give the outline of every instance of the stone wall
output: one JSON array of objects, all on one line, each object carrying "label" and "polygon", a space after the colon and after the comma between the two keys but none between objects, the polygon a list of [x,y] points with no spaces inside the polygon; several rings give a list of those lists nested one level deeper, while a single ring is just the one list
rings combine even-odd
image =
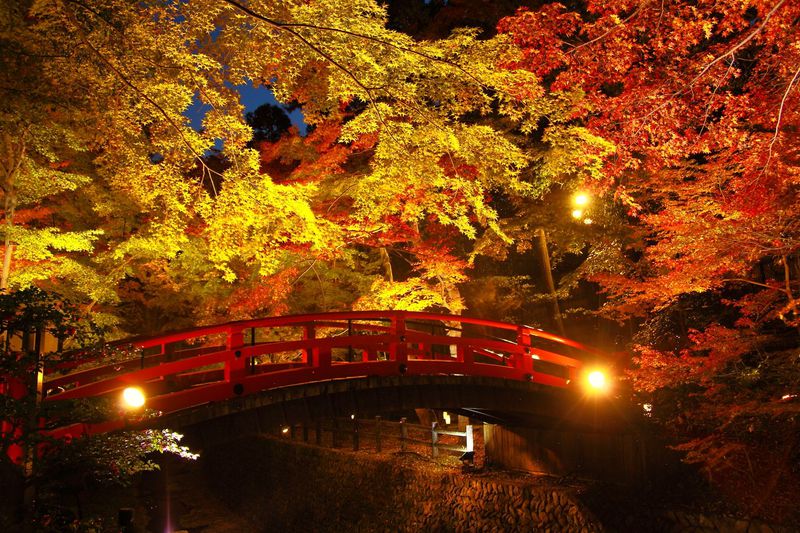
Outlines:
[{"label": "stone wall", "polygon": [[413,454],[362,454],[319,448],[254,435],[205,452],[203,460],[212,490],[239,514],[264,531],[543,531],[563,531],[586,532],[602,531],[603,527],[579,499],[580,486],[557,485],[546,478],[460,472],[457,468],[440,466]]}]

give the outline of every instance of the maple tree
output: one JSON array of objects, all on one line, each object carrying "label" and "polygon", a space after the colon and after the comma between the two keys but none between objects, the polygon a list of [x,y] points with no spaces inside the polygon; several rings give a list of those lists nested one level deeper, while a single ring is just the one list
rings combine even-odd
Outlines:
[{"label": "maple tree", "polygon": [[[486,119],[500,115],[528,130],[543,117],[558,123],[553,139],[582,133],[564,122],[569,103],[542,94],[529,72],[495,69],[496,61],[514,62],[516,53],[504,36],[476,40],[476,31],[460,30],[439,41],[418,41],[388,28],[385,9],[370,2],[295,3],[214,1],[136,5],[110,0],[98,3],[40,1],[6,7],[4,73],[22,73],[3,82],[8,120],[28,119],[44,129],[61,149],[47,154],[60,172],[76,168],[73,188],[63,191],[47,187],[47,202],[33,200],[30,207],[54,206],[55,219],[35,221],[50,243],[39,239],[39,255],[26,259],[11,230],[6,232],[8,265],[8,282],[13,288],[31,283],[58,285],[71,278],[75,297],[97,311],[124,311],[141,294],[149,294],[136,309],[152,311],[151,326],[172,327],[226,316],[227,300],[283,282],[282,294],[299,285],[288,273],[337,269],[356,260],[372,263],[389,249],[393,261],[410,260],[418,269],[413,279],[392,279],[385,266],[373,271],[371,283],[359,283],[359,295],[373,292],[361,305],[389,305],[401,293],[407,306],[459,308],[455,285],[463,278],[463,257],[453,263],[436,258],[422,234],[438,239],[474,238],[484,231],[506,240],[488,199],[492,190],[526,198],[543,191],[548,175],[520,178],[531,157]],[[236,85],[266,83],[279,101],[301,106],[312,137],[288,141],[298,153],[279,156],[293,169],[289,177],[265,165],[253,147],[253,132],[242,111]],[[208,107],[200,130],[193,129],[184,114],[191,103]],[[276,298],[255,298],[263,304],[243,313],[287,310]],[[54,235],[65,240],[77,228],[82,243],[53,244]],[[207,154],[221,145],[223,165],[213,165]],[[573,160],[556,163],[580,170],[593,164]],[[22,169],[10,158],[7,165],[31,176],[31,164]],[[9,229],[15,220],[9,203],[5,219]],[[45,155],[28,153],[30,161],[43,164]],[[173,323],[158,319],[159,314],[180,317]],[[59,139],[57,126],[68,131]],[[62,153],[69,138],[70,154]]]},{"label": "maple tree", "polygon": [[[614,246],[588,253],[603,261],[585,262],[584,273],[603,285],[607,299],[603,311],[616,318],[640,317],[639,354],[631,373],[644,402],[654,402],[653,413],[684,439],[688,458],[705,464],[710,474],[755,483],[760,477],[773,487],[792,485],[792,474],[778,472],[773,461],[768,472],[754,460],[749,471],[736,468],[756,448],[762,456],[793,454],[792,430],[776,430],[782,422],[791,425],[797,410],[791,399],[798,382],[792,367],[797,328],[798,238],[797,183],[800,176],[797,135],[800,124],[800,53],[795,32],[800,9],[796,2],[776,1],[552,3],[501,20],[498,27],[521,48],[524,59],[504,67],[526,69],[541,77],[549,91],[579,93],[572,119],[615,146],[584,186],[602,195],[623,230]],[[738,491],[756,509],[777,493],[771,489],[754,498]]]}]

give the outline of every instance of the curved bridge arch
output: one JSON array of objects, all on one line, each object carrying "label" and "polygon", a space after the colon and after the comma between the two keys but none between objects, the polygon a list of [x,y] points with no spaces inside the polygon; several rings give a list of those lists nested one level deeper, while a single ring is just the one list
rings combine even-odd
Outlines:
[{"label": "curved bridge arch", "polygon": [[[327,313],[266,318],[191,329],[155,337],[130,339],[108,346],[141,349],[139,357],[105,364],[102,356],[88,356],[70,366],[49,371],[45,384],[46,401],[114,395],[132,384],[143,388],[148,399],[147,406],[167,421],[200,406],[210,413],[223,402],[244,403],[268,396],[270,391],[302,388],[311,384],[341,380],[358,380],[431,377],[455,379],[465,385],[471,380],[485,378],[497,383],[518,383],[531,390],[557,390],[574,388],[587,360],[600,357],[599,353],[579,343],[527,326],[451,315],[397,311]],[[51,435],[95,433],[122,428],[129,423],[122,417],[101,424],[68,426],[51,431]],[[155,418],[142,424],[161,425]]]}]

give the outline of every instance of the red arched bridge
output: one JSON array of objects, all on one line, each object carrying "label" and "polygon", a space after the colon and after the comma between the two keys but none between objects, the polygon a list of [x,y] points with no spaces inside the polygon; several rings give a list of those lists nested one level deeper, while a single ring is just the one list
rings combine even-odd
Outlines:
[{"label": "red arched bridge", "polygon": [[[579,343],[534,328],[502,322],[442,314],[396,311],[326,313],[266,318],[191,329],[149,338],[137,338],[107,345],[106,354],[89,356],[69,366],[48,370],[44,386],[45,401],[121,395],[126,388],[134,386],[142,390],[148,408],[164,418],[200,409],[207,411],[230,402],[258,404],[253,398],[293,387],[337,383],[347,380],[379,380],[383,386],[434,380],[454,387],[516,382],[542,392],[573,388],[587,371],[586,361],[599,359],[599,353]],[[124,427],[128,422],[122,417],[99,424],[72,426],[49,431],[52,436],[102,432]],[[113,361],[113,352],[128,353],[127,358]],[[132,359],[126,347],[136,350]]]}]

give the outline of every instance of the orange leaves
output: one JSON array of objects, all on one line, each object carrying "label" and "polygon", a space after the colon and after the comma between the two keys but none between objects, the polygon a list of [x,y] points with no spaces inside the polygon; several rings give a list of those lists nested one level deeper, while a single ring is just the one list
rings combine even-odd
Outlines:
[{"label": "orange leaves", "polygon": [[288,301],[292,292],[292,285],[300,273],[297,267],[291,267],[267,278],[258,279],[255,283],[237,287],[227,299],[228,307],[230,311],[230,319],[237,320],[265,316],[275,316],[285,314],[289,310]]}]

